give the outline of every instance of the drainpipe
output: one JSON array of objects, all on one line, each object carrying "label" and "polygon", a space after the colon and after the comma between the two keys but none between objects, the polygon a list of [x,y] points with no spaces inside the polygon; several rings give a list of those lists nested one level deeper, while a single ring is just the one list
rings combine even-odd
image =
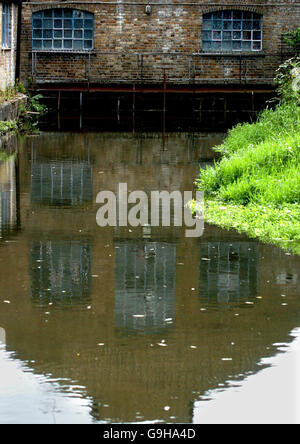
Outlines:
[{"label": "drainpipe", "polygon": [[15,78],[16,83],[20,78],[20,56],[21,36],[22,16],[22,0],[18,0],[18,9],[17,28],[17,34],[16,53],[16,59]]}]

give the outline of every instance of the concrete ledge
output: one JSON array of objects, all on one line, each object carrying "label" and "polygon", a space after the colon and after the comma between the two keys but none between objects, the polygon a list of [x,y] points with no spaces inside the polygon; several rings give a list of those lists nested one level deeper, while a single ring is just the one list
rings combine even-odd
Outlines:
[{"label": "concrete ledge", "polygon": [[0,121],[6,121],[17,120],[19,116],[20,112],[20,105],[22,104],[26,104],[27,102],[27,96],[23,94],[18,94],[15,98],[11,100],[0,105]]}]

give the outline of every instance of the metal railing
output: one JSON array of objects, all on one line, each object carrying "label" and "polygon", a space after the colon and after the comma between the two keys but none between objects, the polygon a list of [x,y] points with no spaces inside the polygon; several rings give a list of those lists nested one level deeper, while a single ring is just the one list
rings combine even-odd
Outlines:
[{"label": "metal railing", "polygon": [[33,52],[29,54],[32,66],[32,78],[35,83],[53,83],[62,82],[73,83],[80,82],[105,84],[110,83],[160,83],[164,81],[174,84],[263,84],[272,82],[276,69],[291,54],[275,53],[180,53],[174,52],[170,53],[160,52],[127,53],[95,51],[91,52]]}]

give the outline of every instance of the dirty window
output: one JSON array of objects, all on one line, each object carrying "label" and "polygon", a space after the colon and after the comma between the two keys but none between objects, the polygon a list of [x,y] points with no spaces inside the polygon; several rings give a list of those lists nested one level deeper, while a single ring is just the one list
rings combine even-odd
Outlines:
[{"label": "dirty window", "polygon": [[203,15],[202,34],[202,50],[205,52],[220,52],[243,51],[262,51],[262,16],[256,13],[243,11],[228,10],[209,13]]},{"label": "dirty window", "polygon": [[32,14],[32,49],[37,51],[41,50],[50,51],[89,51],[93,49],[94,41],[94,14],[80,10],[64,9],[59,9],[50,9],[37,12]]},{"label": "dirty window", "polygon": [[11,25],[11,5],[9,4],[3,3],[2,6],[2,22],[1,43],[1,47],[4,48],[10,48],[11,44],[11,29],[10,31]]}]

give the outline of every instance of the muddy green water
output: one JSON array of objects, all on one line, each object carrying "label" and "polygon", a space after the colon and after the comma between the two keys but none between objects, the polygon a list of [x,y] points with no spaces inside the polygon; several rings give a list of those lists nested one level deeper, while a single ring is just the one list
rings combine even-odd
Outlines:
[{"label": "muddy green water", "polygon": [[[156,227],[147,232],[140,227],[100,227],[96,224],[97,192],[104,190],[116,192],[120,182],[128,183],[128,191],[175,190],[190,191],[200,167],[204,167],[215,157],[211,148],[222,140],[222,134],[173,135],[166,138],[164,147],[160,135],[100,134],[83,134],[45,133],[39,136],[12,141],[5,151],[9,154],[0,165],[0,423],[69,423],[164,422],[168,423],[216,422],[235,404],[230,399],[223,404],[213,397],[222,390],[225,394],[237,385],[241,387],[248,377],[254,378],[254,405],[243,398],[239,400],[238,411],[249,418],[263,400],[271,409],[274,402],[255,381],[266,368],[273,373],[272,357],[288,348],[300,326],[299,258],[241,235],[207,225],[201,238],[185,238],[185,227]],[[275,391],[291,385],[287,401],[293,406],[297,382],[288,372],[283,372],[273,385]],[[224,407],[213,412],[206,418],[212,402]],[[295,406],[287,420],[294,421]]]}]

